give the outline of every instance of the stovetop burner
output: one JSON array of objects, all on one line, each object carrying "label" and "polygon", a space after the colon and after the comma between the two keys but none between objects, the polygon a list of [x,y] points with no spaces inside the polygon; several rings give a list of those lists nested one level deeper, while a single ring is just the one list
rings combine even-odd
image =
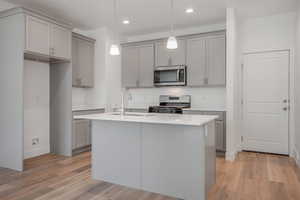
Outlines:
[{"label": "stovetop burner", "polygon": [[148,111],[151,113],[163,113],[182,114],[183,112],[183,108],[190,108],[191,104],[191,98],[189,95],[181,96],[177,96],[161,95],[160,98],[160,105],[158,106],[150,106]]}]

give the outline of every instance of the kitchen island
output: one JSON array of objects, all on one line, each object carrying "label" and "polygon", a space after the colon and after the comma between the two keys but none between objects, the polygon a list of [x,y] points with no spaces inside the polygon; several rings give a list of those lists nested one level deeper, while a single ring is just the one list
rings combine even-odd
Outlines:
[{"label": "kitchen island", "polygon": [[187,200],[205,200],[209,188],[215,183],[216,171],[215,134],[214,121],[218,116],[192,115],[168,114],[136,113],[126,113],[124,116],[119,113],[105,113],[92,115],[76,116],[76,118],[92,120],[92,176],[94,179],[122,185],[147,191]]}]

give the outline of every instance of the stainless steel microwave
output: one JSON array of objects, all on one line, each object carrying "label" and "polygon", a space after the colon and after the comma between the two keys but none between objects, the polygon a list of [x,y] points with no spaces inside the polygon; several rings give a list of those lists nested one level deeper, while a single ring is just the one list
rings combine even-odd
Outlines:
[{"label": "stainless steel microwave", "polygon": [[177,65],[179,66],[173,66],[159,67],[155,68],[154,73],[154,85],[157,86],[185,86],[187,81],[186,66],[182,65]]}]

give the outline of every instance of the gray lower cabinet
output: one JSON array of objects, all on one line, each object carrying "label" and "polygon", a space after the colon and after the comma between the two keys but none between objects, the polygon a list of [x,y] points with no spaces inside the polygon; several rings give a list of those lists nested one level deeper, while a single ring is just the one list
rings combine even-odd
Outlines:
[{"label": "gray lower cabinet", "polygon": [[73,73],[72,71],[73,76],[72,83],[73,87],[86,88],[92,88],[94,85],[94,58],[95,40],[75,33],[73,33],[72,40],[72,59]]},{"label": "gray lower cabinet", "polygon": [[215,121],[215,127],[216,135],[215,133],[216,138],[215,142],[217,151],[225,152],[226,150],[226,112],[224,111],[207,111],[189,110],[184,110],[184,114],[190,114],[209,115],[216,115],[220,117]]},{"label": "gray lower cabinet", "polygon": [[72,145],[72,149],[74,150],[85,147],[91,145],[91,127],[90,122],[89,120],[77,119],[75,120],[73,120],[73,130]]},{"label": "gray lower cabinet", "polygon": [[153,73],[154,65],[154,44],[143,44],[138,46],[132,45],[122,47],[122,86],[126,88],[135,87],[153,87],[153,77],[154,71]]},{"label": "gray lower cabinet", "polygon": [[200,36],[195,38],[191,38],[187,39],[187,74],[188,86],[226,86],[226,43],[225,34],[219,34],[221,35],[209,36]]},{"label": "gray lower cabinet", "polygon": [[[90,120],[82,119],[73,119],[72,141],[72,154],[75,155],[82,152],[89,151],[91,148],[91,122]],[[106,109],[102,108],[94,108],[96,109],[82,110],[74,110],[73,112],[73,116],[86,115],[91,114],[95,114],[104,113]]]}]

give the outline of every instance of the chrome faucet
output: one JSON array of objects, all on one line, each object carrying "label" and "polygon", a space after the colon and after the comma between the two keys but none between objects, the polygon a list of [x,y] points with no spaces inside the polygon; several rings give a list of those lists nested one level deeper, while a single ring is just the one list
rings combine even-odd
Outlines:
[{"label": "chrome faucet", "polygon": [[121,113],[119,114],[124,115],[126,114],[125,107],[125,103],[126,89],[122,89],[121,98],[121,107],[120,111]]}]

